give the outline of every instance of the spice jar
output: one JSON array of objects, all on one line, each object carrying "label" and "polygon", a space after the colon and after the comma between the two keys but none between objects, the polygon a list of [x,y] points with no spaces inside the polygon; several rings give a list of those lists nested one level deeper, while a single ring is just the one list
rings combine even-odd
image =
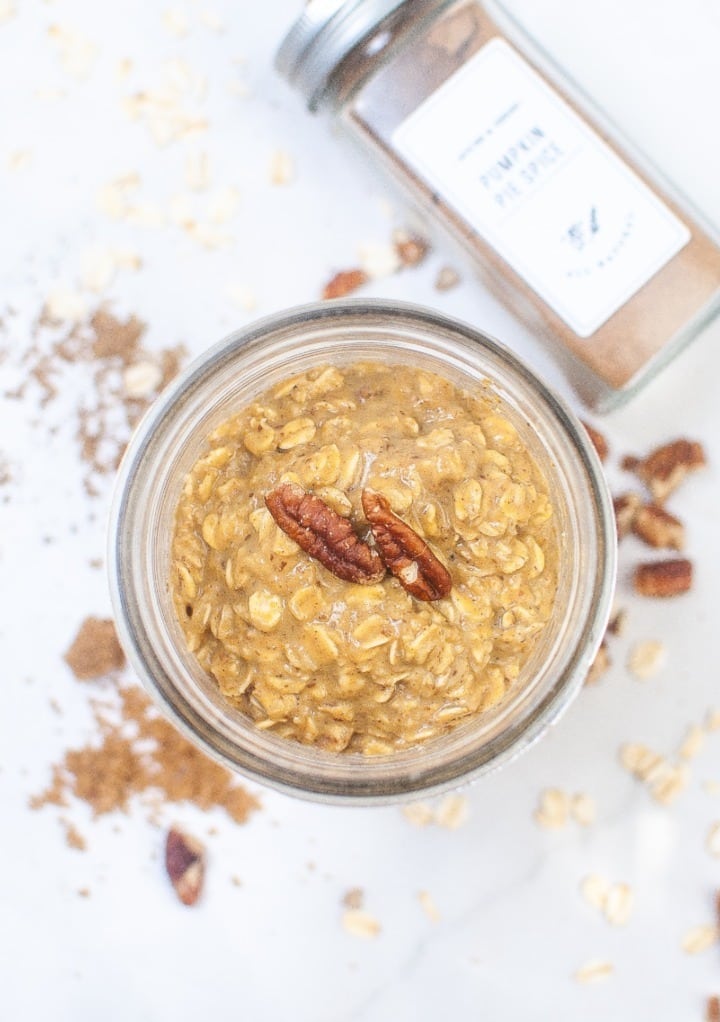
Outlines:
[{"label": "spice jar", "polygon": [[642,159],[494,0],[312,0],[283,42],[277,57],[278,69],[303,93],[311,110],[330,110],[419,207],[459,242],[491,289],[528,325],[550,341],[576,389],[592,405],[605,410],[631,394],[697,334],[720,310],[720,246],[710,229],[646,159]]},{"label": "spice jar", "polygon": [[[134,433],[121,465],[110,521],[108,557],[111,589],[118,634],[136,674],[182,732],[229,768],[291,794],[333,803],[389,803],[453,788],[514,758],[544,732],[569,705],[583,683],[605,631],[614,589],[616,546],[612,506],[599,460],[582,425],[558,399],[502,345],[468,326],[431,311],[395,302],[329,302],[291,310],[252,324],[210,349],[178,377],[153,405]],[[551,617],[511,689],[493,709],[434,739],[384,756],[340,753],[296,742],[256,727],[251,718],[229,702],[189,648],[175,610],[171,588],[173,522],[181,493],[213,430],[276,384],[320,366],[345,367],[360,362],[401,364],[437,374],[466,389],[493,393],[546,479],[563,551]]]}]

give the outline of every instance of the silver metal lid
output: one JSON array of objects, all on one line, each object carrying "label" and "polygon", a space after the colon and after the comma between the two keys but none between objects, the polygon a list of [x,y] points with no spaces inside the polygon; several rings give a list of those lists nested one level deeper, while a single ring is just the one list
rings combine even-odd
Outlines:
[{"label": "silver metal lid", "polygon": [[311,110],[315,110],[319,104],[331,75],[342,61],[391,14],[410,0],[310,0],[303,13],[290,30],[277,52],[275,63],[280,73],[303,94]]}]

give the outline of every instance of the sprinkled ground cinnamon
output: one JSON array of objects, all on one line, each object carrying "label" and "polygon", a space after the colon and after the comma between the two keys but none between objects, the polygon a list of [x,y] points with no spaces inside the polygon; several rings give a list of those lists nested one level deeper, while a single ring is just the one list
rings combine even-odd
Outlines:
[{"label": "sprinkled ground cinnamon", "polygon": [[[178,345],[151,353],[141,345],[146,326],[134,316],[122,321],[101,304],[85,321],[68,323],[51,314],[47,306],[36,319],[30,331],[31,344],[24,337],[16,340],[24,352],[19,366],[24,376],[17,388],[4,391],[4,397],[22,399],[35,390],[39,392],[39,406],[42,410],[52,404],[65,390],[82,394],[73,412],[75,437],[84,466],[84,487],[89,496],[98,496],[102,491],[101,480],[114,475],[132,430],[144,412],[160,391],[177,373],[186,354],[185,347]],[[140,392],[126,386],[126,379],[132,379],[137,365],[143,365],[149,385]],[[73,377],[77,372],[84,375],[81,387]],[[4,327],[10,337],[15,326],[9,323]]]},{"label": "sprinkled ground cinnamon", "polygon": [[70,820],[63,818],[61,822],[65,829],[66,842],[69,847],[81,851],[85,851],[87,847],[86,840]]},{"label": "sprinkled ground cinnamon", "polygon": [[51,783],[45,791],[29,800],[31,808],[36,809],[48,804],[68,806],[72,797],[88,803],[96,817],[117,810],[126,811],[135,796],[156,812],[165,804],[191,803],[204,810],[220,806],[236,823],[244,823],[252,812],[260,807],[257,800],[237,784],[229,771],[209,759],[155,712],[149,700],[138,687],[131,685],[119,687],[120,706],[117,713],[105,703],[93,702],[93,708],[100,739],[80,748],[68,750],[60,763],[53,766]]},{"label": "sprinkled ground cinnamon", "polygon": [[122,668],[125,662],[125,657],[117,638],[113,622],[111,620],[88,617],[82,624],[72,644],[64,658],[78,680],[91,680],[107,675],[112,671]]}]

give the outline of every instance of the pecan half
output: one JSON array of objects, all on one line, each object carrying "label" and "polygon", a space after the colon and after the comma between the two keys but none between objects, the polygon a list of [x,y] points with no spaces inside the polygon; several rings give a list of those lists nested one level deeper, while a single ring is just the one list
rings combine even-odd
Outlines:
[{"label": "pecan half", "polygon": [[596,451],[601,462],[605,462],[609,452],[609,447],[605,436],[596,429],[584,421],[582,423]]},{"label": "pecan half", "polygon": [[168,833],[166,842],[165,861],[168,875],[181,902],[188,906],[194,905],[200,896],[204,879],[205,865],[205,847],[196,839],[173,826]]},{"label": "pecan half", "polygon": [[683,550],[685,543],[685,532],[683,524],[678,518],[657,505],[649,504],[638,509],[632,523],[632,532],[651,547]]},{"label": "pecan half", "polygon": [[642,499],[637,493],[629,492],[613,498],[613,505],[615,516],[617,535],[619,541],[631,532],[636,514],[639,509],[642,505]]},{"label": "pecan half", "polygon": [[638,459],[630,456],[623,459],[622,468],[634,472],[649,488],[656,502],[662,504],[690,472],[698,470],[707,464],[704,450],[700,442],[678,439],[653,450],[645,459]]},{"label": "pecan half", "polygon": [[713,995],[708,998],[706,1004],[706,1022],[720,1022],[720,997]]},{"label": "pecan half", "polygon": [[692,563],[685,559],[673,559],[640,564],[636,567],[633,577],[633,586],[636,592],[640,595],[652,597],[671,597],[685,593],[691,588],[693,572]]},{"label": "pecan half", "polygon": [[413,596],[424,601],[434,601],[448,596],[452,586],[451,575],[419,535],[392,512],[389,502],[384,496],[366,488],[362,493],[362,505],[380,553],[388,569]]},{"label": "pecan half", "polygon": [[308,493],[300,486],[294,483],[283,483],[265,497],[265,503],[278,526],[307,553],[318,561],[339,578],[353,583],[370,584],[380,581],[385,573],[385,567],[379,553],[359,538],[349,521],[338,514],[318,497]]},{"label": "pecan half", "polygon": [[334,299],[344,297],[354,292],[368,282],[368,276],[366,272],[360,269],[341,271],[336,274],[325,286],[321,297],[326,300]]}]

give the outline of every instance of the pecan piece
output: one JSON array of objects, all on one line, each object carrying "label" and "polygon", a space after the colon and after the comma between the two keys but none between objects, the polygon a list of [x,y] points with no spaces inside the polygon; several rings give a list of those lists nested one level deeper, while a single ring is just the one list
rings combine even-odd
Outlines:
[{"label": "pecan piece", "polygon": [[583,420],[582,424],[586,431],[596,451],[601,462],[605,462],[609,452],[609,447],[605,436]]},{"label": "pecan piece", "polygon": [[173,826],[168,833],[166,842],[165,859],[167,873],[181,902],[188,906],[194,905],[200,896],[204,879],[205,865],[205,847],[196,839]]},{"label": "pecan piece", "polygon": [[613,505],[615,516],[617,535],[619,541],[630,533],[632,529],[635,517],[642,504],[641,496],[633,492],[629,492],[613,498]]},{"label": "pecan piece", "polygon": [[407,267],[413,267],[418,265],[426,258],[430,247],[427,241],[416,235],[412,235],[405,231],[396,231],[393,237],[393,242],[395,250],[402,266]]},{"label": "pecan piece", "polygon": [[397,577],[403,587],[415,597],[424,601],[434,601],[448,596],[452,586],[451,575],[417,533],[393,513],[389,502],[385,497],[371,490],[365,489],[362,493],[362,505],[384,563],[392,574]]},{"label": "pecan piece", "polygon": [[644,460],[629,456],[623,459],[622,468],[634,472],[649,488],[656,503],[662,504],[684,479],[688,473],[706,466],[706,459],[704,450],[700,442],[678,439],[653,450]]},{"label": "pecan piece", "polygon": [[265,497],[265,503],[278,526],[306,552],[338,577],[346,581],[363,584],[371,584],[380,581],[385,573],[385,567],[378,552],[360,539],[347,519],[339,515],[318,497],[308,493],[296,483],[283,483]]},{"label": "pecan piece", "polygon": [[633,585],[635,592],[640,595],[652,597],[672,597],[686,592],[691,588],[693,571],[691,561],[684,559],[672,559],[639,564],[636,568],[633,577]]},{"label": "pecan piece", "polygon": [[708,997],[706,1005],[706,1022],[720,1022],[720,997],[715,995]]},{"label": "pecan piece", "polygon": [[678,518],[657,505],[649,504],[638,509],[632,523],[632,531],[650,547],[683,550],[685,543],[685,532],[683,524]]},{"label": "pecan piece", "polygon": [[368,282],[368,276],[366,272],[360,269],[341,271],[336,274],[325,286],[321,297],[326,300],[334,299],[344,297],[357,290]]}]

